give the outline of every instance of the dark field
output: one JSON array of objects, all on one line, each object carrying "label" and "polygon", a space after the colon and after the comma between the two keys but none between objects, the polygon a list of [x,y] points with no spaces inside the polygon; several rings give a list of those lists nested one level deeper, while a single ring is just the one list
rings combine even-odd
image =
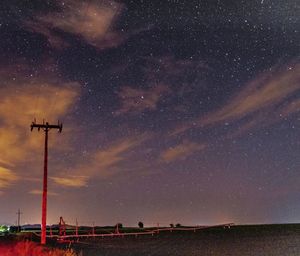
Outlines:
[{"label": "dark field", "polygon": [[300,256],[300,224],[288,224],[284,225],[267,225],[245,226],[234,226],[229,229],[220,228],[216,228],[194,231],[165,231],[153,236],[149,236],[102,238],[96,238],[82,239],[79,244],[74,243],[70,246],[84,256],[99,256],[103,255],[126,256],[155,256],[175,255],[186,256],[204,256],[208,255],[225,256],[282,256],[287,255]]},{"label": "dark field", "polygon": [[[287,255],[296,256],[300,256],[300,224],[283,224],[281,225],[268,225],[234,226],[230,228],[217,227],[193,231],[182,231],[175,230],[171,231],[162,231],[158,234],[151,235],[100,237],[81,238],[78,242],[72,241],[60,243],[53,239],[48,238],[47,247],[50,250],[69,249],[74,252],[79,256],[102,256],[106,255],[119,256],[163,256],[167,255],[182,256],[249,256],[283,256]],[[41,256],[42,254],[34,252],[33,249],[39,250],[39,237],[30,232],[0,237],[0,256],[4,256],[3,252],[6,247],[16,248],[9,256],[27,255],[34,256]],[[136,231],[136,229],[125,228],[119,230],[122,232]],[[70,255],[74,256],[74,254],[62,254],[58,253],[43,254],[43,255]],[[31,253],[24,253],[24,249]],[[31,241],[28,245],[26,241]],[[28,249],[29,245],[32,249]],[[18,251],[22,252],[19,255]]]}]

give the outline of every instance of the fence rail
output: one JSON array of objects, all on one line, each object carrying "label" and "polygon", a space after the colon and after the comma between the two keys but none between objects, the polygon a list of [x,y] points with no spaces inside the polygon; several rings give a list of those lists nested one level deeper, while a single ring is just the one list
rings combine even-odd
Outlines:
[{"label": "fence rail", "polygon": [[[90,234],[83,234],[61,235],[57,235],[53,234],[51,235],[47,235],[48,238],[56,238],[61,241],[74,238],[88,238],[103,237],[101,238],[108,237],[116,237],[135,236],[152,235],[158,234],[161,232],[185,231],[189,231],[194,232],[201,230],[219,227],[228,228],[235,224],[233,223],[225,223],[227,224],[222,224],[209,226],[183,227],[172,227],[160,228],[156,228],[152,230],[147,230],[139,232],[124,232],[100,234],[96,233]],[[38,231],[33,233],[37,236],[41,236],[41,235]]]}]

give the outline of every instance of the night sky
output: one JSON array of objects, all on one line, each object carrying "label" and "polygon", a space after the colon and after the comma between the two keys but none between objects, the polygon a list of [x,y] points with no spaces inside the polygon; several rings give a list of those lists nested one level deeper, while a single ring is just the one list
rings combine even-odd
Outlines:
[{"label": "night sky", "polygon": [[228,223],[275,223],[300,222],[300,50],[299,26],[300,7],[296,0],[225,0],[103,1],[89,0],[84,1],[2,0],[0,6],[0,223],[16,224],[18,207],[22,210],[21,223],[41,223],[41,199],[43,166],[44,132],[29,129],[34,117],[39,124],[44,119],[54,125],[59,120],[65,125],[61,134],[54,130],[49,131],[48,224],[58,223],[60,215],[69,223],[74,225],[76,218],[80,225],[113,225],[118,222],[136,227],[139,220],[148,225],[179,223],[188,225]]}]

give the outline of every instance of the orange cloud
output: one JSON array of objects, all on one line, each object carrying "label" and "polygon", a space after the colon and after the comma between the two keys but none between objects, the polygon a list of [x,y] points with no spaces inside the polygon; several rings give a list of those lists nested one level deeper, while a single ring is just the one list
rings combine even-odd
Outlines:
[{"label": "orange cloud", "polygon": [[[42,195],[43,191],[41,190],[34,189],[36,190],[32,190],[28,192],[29,194],[38,195]],[[47,190],[47,195],[52,196],[57,196],[58,194],[54,192],[48,191]]]},{"label": "orange cloud", "polygon": [[[8,88],[0,88],[0,119],[1,123],[0,130],[0,151],[3,152],[1,156],[1,162],[13,164],[18,161],[25,160],[27,155],[41,147],[41,136],[33,136],[30,133],[29,126],[35,116],[40,123],[44,118],[51,122],[55,121],[64,115],[75,101],[78,91],[75,84],[63,84],[59,86],[55,84],[47,83],[40,87],[37,85],[28,85],[21,88],[12,85]],[[15,93],[17,89],[19,93]]]},{"label": "orange cloud", "polygon": [[[27,78],[21,72],[11,79],[11,68],[6,69],[2,69],[0,73],[0,77],[5,86],[0,89],[0,150],[1,154],[0,163],[0,168],[8,168],[13,170],[17,177],[24,177],[24,173],[21,174],[21,165],[26,164],[27,171],[30,171],[30,175],[33,175],[36,168],[32,163],[36,160],[37,156],[42,158],[43,138],[42,133],[34,135],[30,133],[30,125],[34,117],[37,117],[37,122],[41,122],[44,118],[50,122],[57,122],[57,119],[63,118],[70,110],[72,105],[74,104],[79,93],[79,84],[75,83],[66,83],[49,76],[43,77]],[[15,182],[12,175],[12,179],[6,179],[6,184]],[[60,143],[60,148],[69,142],[67,139]],[[50,142],[50,146],[55,144],[56,135]]]},{"label": "orange cloud", "polygon": [[283,102],[291,95],[300,89],[300,65],[296,65],[292,71],[279,71],[279,73],[274,73],[278,70],[271,74],[265,74],[250,82],[243,90],[230,100],[230,103],[220,110],[200,121],[203,125],[228,120],[239,118],[256,111],[261,110],[275,106],[275,105]]},{"label": "orange cloud", "polygon": [[[282,111],[283,115],[287,116],[299,111],[297,100],[291,100],[290,97],[300,90],[300,64],[293,63],[287,68],[274,68],[273,71],[265,73],[250,82],[239,92],[234,96],[220,109],[185,125],[177,128],[172,134],[178,134],[192,128],[197,128],[214,125],[224,122],[231,122],[240,120],[243,118],[253,116],[258,116],[259,118],[252,120],[252,122],[257,121],[256,125],[261,124],[261,115],[264,115],[264,123],[268,122],[273,123],[275,117],[277,122],[281,119],[280,110]],[[285,105],[284,109],[278,108],[281,105]]]},{"label": "orange cloud", "polygon": [[67,42],[52,30],[50,26],[48,26],[42,22],[40,22],[36,21],[36,22],[31,21],[29,22],[30,21],[26,22],[26,25],[30,30],[40,34],[46,37],[48,41],[49,44],[54,48],[59,49],[63,49],[70,46],[71,45]]},{"label": "orange cloud", "polygon": [[59,12],[53,12],[46,15],[42,15],[35,17],[34,21],[28,22],[26,24],[30,29],[47,37],[49,42],[53,47],[60,48],[68,45],[68,44],[57,31],[58,30],[82,37],[86,42],[99,48],[114,47],[124,40],[120,33],[114,31],[113,26],[117,17],[122,9],[122,4],[112,1],[103,1],[96,3],[92,1],[65,1]]},{"label": "orange cloud", "polygon": [[165,95],[169,92],[169,88],[168,87],[163,85],[159,85],[154,87],[147,90],[141,89],[137,89],[129,87],[122,87],[121,91],[119,93],[119,97],[121,100],[121,108],[117,111],[116,112],[117,115],[122,114],[129,113],[133,113],[135,114],[140,113],[146,110],[155,110],[159,101],[161,97]]},{"label": "orange cloud", "polygon": [[174,147],[172,147],[161,153],[161,156],[160,156],[163,161],[168,163],[174,161],[181,159],[183,159],[188,156],[193,154],[198,151],[200,151],[206,148],[206,145],[202,144],[199,144],[191,142],[186,141]]},{"label": "orange cloud", "polygon": [[8,187],[17,181],[19,178],[14,172],[8,169],[4,168],[0,166],[0,188],[6,188]]},{"label": "orange cloud", "polygon": [[22,87],[12,85],[8,88],[1,88],[0,91],[0,117],[3,123],[7,125],[21,126],[28,125],[28,121],[35,117],[41,120],[44,118],[51,121],[57,120],[62,115],[63,115],[74,102],[78,92],[79,85],[76,83],[66,83],[38,82],[34,84],[22,84]]},{"label": "orange cloud", "polygon": [[87,185],[88,177],[86,176],[71,176],[69,177],[50,177],[54,182],[62,186],[71,187],[82,187]]},{"label": "orange cloud", "polygon": [[[133,150],[150,137],[148,136],[144,135],[125,139],[116,142],[102,150],[97,150],[93,155],[86,163],[81,163],[73,169],[74,176],[62,177],[51,177],[52,180],[59,185],[63,186],[72,187],[81,187],[86,186],[89,178],[94,177],[107,177],[113,175],[118,171],[122,170],[123,163],[130,161],[132,155],[131,152]],[[80,176],[83,172],[86,176]]]},{"label": "orange cloud", "polygon": [[[7,162],[9,161],[2,159],[4,158],[0,158],[0,165],[9,166],[10,167],[14,167],[14,164],[10,162]],[[0,141],[1,139],[1,132],[0,134]]]},{"label": "orange cloud", "polygon": [[93,160],[95,166],[100,169],[105,169],[118,163],[123,160],[125,159],[124,154],[128,153],[131,149],[139,145],[143,140],[143,138],[133,138],[129,139],[126,139],[112,145],[106,149],[105,150],[101,150],[95,153]]}]

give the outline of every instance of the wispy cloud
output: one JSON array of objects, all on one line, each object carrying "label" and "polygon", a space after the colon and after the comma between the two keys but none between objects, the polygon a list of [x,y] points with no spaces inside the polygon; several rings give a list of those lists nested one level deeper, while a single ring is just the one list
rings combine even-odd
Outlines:
[{"label": "wispy cloud", "polygon": [[174,134],[181,133],[192,128],[201,128],[227,122],[229,123],[239,121],[245,118],[251,118],[251,122],[246,126],[250,126],[254,127],[261,124],[262,116],[264,124],[280,121],[283,115],[286,116],[295,113],[299,111],[298,105],[299,98],[295,98],[295,94],[300,91],[300,64],[292,63],[287,67],[277,67],[272,70],[261,75],[244,86],[244,88],[234,96],[221,108],[185,125],[179,127],[172,133]]},{"label": "wispy cloud", "polygon": [[88,179],[90,177],[84,176],[72,176],[68,177],[50,177],[53,181],[59,185],[67,187],[83,187],[87,185]]},{"label": "wispy cloud", "polygon": [[11,185],[16,182],[19,178],[14,172],[10,170],[0,166],[0,187],[1,189],[9,187]]},{"label": "wispy cloud", "polygon": [[193,142],[186,141],[181,144],[179,144],[166,150],[161,153],[160,157],[163,161],[168,163],[173,161],[185,159],[188,156],[193,154],[198,151],[200,151],[206,148],[206,145],[202,144],[195,143]]},{"label": "wispy cloud", "polygon": [[153,57],[149,57],[145,58],[148,65],[144,67],[145,71],[148,75],[149,79],[155,80],[160,79],[168,81],[172,80],[172,78],[178,79],[180,77],[181,79],[187,76],[190,80],[193,75],[195,75],[194,72],[198,73],[201,72],[206,72],[211,69],[207,63],[201,60],[195,60],[191,58],[189,59],[178,59],[171,55],[163,55],[165,56]]},{"label": "wispy cloud", "polygon": [[[59,185],[69,187],[82,187],[87,185],[89,179],[95,177],[97,178],[102,177],[108,177],[114,175],[119,171],[123,170],[123,164],[128,162],[132,158],[134,150],[146,140],[150,137],[146,135],[136,137],[126,138],[113,143],[105,148],[94,152],[92,156],[84,163],[79,163],[78,166],[75,166],[73,172],[76,175],[72,176],[56,177],[51,177],[52,180]],[[82,176],[83,173],[86,176]]]},{"label": "wispy cloud", "polygon": [[[45,117],[49,122],[56,120],[68,111],[68,110],[74,101],[77,94],[76,90],[68,84],[62,85],[62,87],[51,83],[44,84],[44,86],[38,85],[28,85],[21,88],[13,86],[0,89],[0,119],[1,123],[0,130],[0,149],[2,153],[1,162],[13,164],[16,161],[25,160],[28,153],[34,151],[40,147],[40,143],[39,136],[30,136],[29,129],[30,122],[31,122],[35,116],[39,122]],[[19,93],[15,93],[17,89]]]},{"label": "wispy cloud", "polygon": [[161,98],[170,92],[169,88],[164,85],[158,85],[148,89],[137,89],[130,87],[122,87],[122,88],[118,95],[121,102],[121,107],[114,113],[117,115],[129,113],[133,114],[137,114],[142,112],[146,110],[155,110]]},{"label": "wispy cloud", "polygon": [[59,11],[49,13],[45,15],[41,15],[34,17],[32,21],[27,21],[26,25],[33,31],[40,33],[47,37],[48,41],[53,47],[60,48],[68,45],[68,43],[64,38],[62,33],[66,33],[80,37],[90,44],[99,48],[113,47],[123,42],[124,38],[121,33],[114,30],[114,25],[115,21],[122,9],[123,5],[114,1],[103,1],[99,2],[89,1],[64,1],[63,4],[58,2]]},{"label": "wispy cloud", "polygon": [[44,22],[38,20],[40,19],[33,21],[27,21],[26,24],[27,29],[28,29],[36,33],[43,35],[47,40],[50,46],[56,49],[63,49],[70,46],[70,44],[65,40],[57,33],[51,28],[50,24],[48,24],[48,25]]},{"label": "wispy cloud", "polygon": [[2,158],[0,158],[0,165],[11,167],[12,167],[16,166],[12,163]]},{"label": "wispy cloud", "polygon": [[[40,123],[44,118],[51,122],[57,122],[57,119],[61,118],[70,111],[71,106],[74,104],[79,93],[79,85],[75,83],[64,82],[59,79],[44,77],[27,77],[21,72],[12,78],[9,75],[11,70],[3,68],[0,73],[1,79],[4,85],[0,90],[0,150],[1,154],[0,165],[1,168],[8,168],[21,177],[25,175],[20,173],[21,165],[25,163],[29,164],[35,160],[37,155],[40,155],[40,150],[43,143],[42,136],[33,136],[30,132],[29,126],[35,116]],[[33,174],[34,167],[30,167],[31,174]],[[14,179],[6,179],[7,184]],[[54,140],[51,141],[50,146],[54,145]],[[59,146],[62,146],[66,143],[62,142]],[[8,170],[4,174],[9,175]],[[14,176],[6,176],[13,178]]]},{"label": "wispy cloud", "polygon": [[132,138],[123,140],[118,142],[103,150],[98,151],[94,154],[93,161],[95,166],[101,170],[98,171],[100,171],[116,164],[125,159],[124,154],[127,153],[134,148],[139,145],[144,141],[144,137],[140,137],[136,138]]},{"label": "wispy cloud", "polygon": [[[27,193],[34,195],[40,195],[44,192],[41,190],[35,189],[30,191]],[[54,192],[48,191],[47,190],[47,195],[52,196],[58,196],[58,194]]]}]

